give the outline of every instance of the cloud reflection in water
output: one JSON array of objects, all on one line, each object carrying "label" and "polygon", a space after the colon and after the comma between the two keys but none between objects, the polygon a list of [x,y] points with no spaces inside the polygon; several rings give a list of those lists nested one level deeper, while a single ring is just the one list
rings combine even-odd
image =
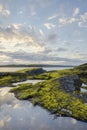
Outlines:
[{"label": "cloud reflection in water", "polygon": [[3,87],[5,88],[0,88],[0,130],[74,130],[86,130],[87,128],[87,124],[76,120],[72,118],[64,117],[60,117],[54,120],[52,119],[54,118],[53,115],[51,115],[45,110],[38,106],[34,107],[33,106],[30,102],[26,101],[20,101],[16,99],[12,93],[8,93],[8,91],[11,89],[7,87]]}]

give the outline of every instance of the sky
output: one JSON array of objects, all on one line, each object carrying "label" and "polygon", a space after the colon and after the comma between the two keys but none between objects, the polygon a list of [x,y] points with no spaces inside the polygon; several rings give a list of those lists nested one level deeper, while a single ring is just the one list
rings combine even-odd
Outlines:
[{"label": "sky", "polygon": [[44,64],[73,65],[77,65],[82,64],[87,62],[87,0],[0,0],[0,63],[1,65],[5,64]]}]

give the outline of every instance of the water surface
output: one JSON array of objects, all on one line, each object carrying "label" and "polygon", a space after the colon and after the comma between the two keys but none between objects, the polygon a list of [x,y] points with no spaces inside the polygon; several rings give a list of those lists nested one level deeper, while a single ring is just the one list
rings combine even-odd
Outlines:
[{"label": "water surface", "polygon": [[[87,128],[87,123],[82,122],[78,121],[75,119],[67,117],[59,117],[55,119],[55,117],[54,115],[50,115],[50,113],[44,109],[38,106],[35,106],[35,107],[28,101],[20,100],[16,99],[13,93],[9,93],[10,88],[8,87],[3,87],[5,88],[0,88],[0,130],[86,130]],[[30,81],[30,83],[33,82],[34,84],[34,81]]]}]

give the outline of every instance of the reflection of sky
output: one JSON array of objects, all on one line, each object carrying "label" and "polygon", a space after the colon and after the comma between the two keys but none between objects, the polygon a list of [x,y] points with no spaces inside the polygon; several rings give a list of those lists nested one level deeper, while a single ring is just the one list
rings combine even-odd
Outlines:
[{"label": "reflection of sky", "polygon": [[39,107],[40,106],[33,107],[31,103],[27,101],[20,101],[16,99],[12,93],[8,93],[8,92],[10,88],[4,87],[6,88],[0,88],[0,130],[86,130],[87,128],[87,124],[79,121],[77,121],[74,119],[66,117],[60,117],[54,120],[54,116],[49,114],[47,111]]},{"label": "reflection of sky", "polygon": [[43,81],[44,80],[28,80],[24,81],[15,83],[13,83],[14,86],[21,85],[19,84],[31,83],[35,84],[35,83]]},{"label": "reflection of sky", "polygon": [[[81,88],[81,92],[87,92],[87,89]],[[87,85],[83,83],[82,86],[87,86]]]}]

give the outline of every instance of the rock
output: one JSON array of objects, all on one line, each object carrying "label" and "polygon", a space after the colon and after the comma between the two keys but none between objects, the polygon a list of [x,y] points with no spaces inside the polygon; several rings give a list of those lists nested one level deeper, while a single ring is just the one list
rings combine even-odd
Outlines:
[{"label": "rock", "polygon": [[31,75],[36,75],[41,74],[46,72],[47,71],[41,68],[34,68],[36,69],[29,70],[25,72],[27,74],[33,76]]},{"label": "rock", "polygon": [[79,75],[66,75],[66,76],[56,79],[57,80],[60,82],[61,86],[62,89],[67,92],[71,93],[77,90],[80,91],[80,86],[81,88],[82,83],[78,76]]},{"label": "rock", "polygon": [[83,92],[85,93],[81,93],[79,96],[79,98],[81,98],[86,104],[87,102],[87,92]]}]

